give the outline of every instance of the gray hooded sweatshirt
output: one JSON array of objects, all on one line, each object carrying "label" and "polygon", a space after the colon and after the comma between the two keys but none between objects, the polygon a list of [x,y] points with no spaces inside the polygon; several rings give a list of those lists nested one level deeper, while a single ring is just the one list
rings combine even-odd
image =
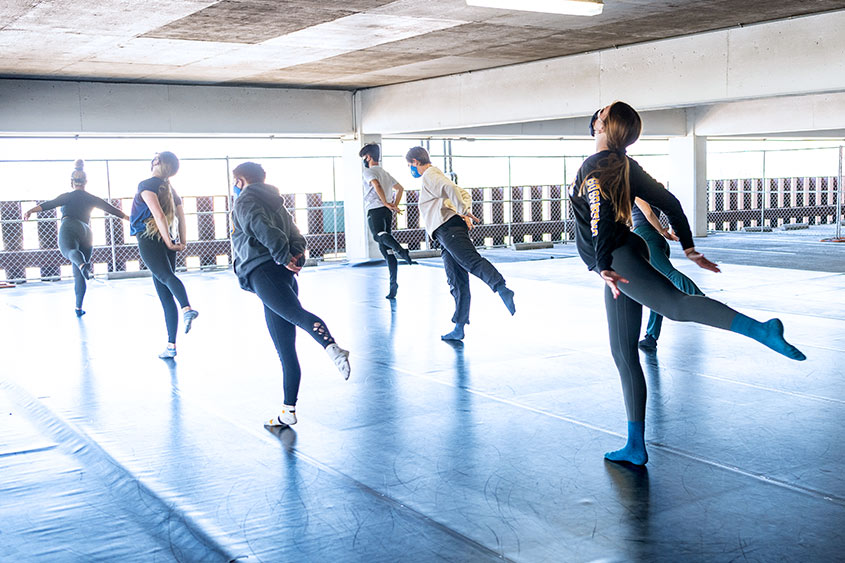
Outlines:
[{"label": "gray hooded sweatshirt", "polygon": [[283,266],[289,263],[293,257],[304,252],[306,248],[305,238],[301,235],[292,218],[284,206],[284,201],[276,187],[262,183],[255,183],[247,186],[235,202],[232,214],[233,227],[232,240],[234,259],[234,269],[242,288],[252,292],[248,277],[254,269],[267,262],[272,261]]}]

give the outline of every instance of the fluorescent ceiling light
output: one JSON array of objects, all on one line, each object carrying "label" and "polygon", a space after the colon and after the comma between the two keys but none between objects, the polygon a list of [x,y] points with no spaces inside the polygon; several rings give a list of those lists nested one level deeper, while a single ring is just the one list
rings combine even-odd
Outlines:
[{"label": "fluorescent ceiling light", "polygon": [[602,14],[603,4],[601,0],[466,0],[466,5],[471,6],[503,9],[510,10],[527,11],[558,14],[589,16]]}]

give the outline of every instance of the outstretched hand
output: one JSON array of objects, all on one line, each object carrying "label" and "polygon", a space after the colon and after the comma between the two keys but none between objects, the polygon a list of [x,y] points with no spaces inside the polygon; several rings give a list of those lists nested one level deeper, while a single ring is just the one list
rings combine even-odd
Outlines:
[{"label": "outstretched hand", "polygon": [[700,267],[704,269],[718,273],[722,272],[721,271],[717,264],[709,260],[700,253],[693,248],[685,251],[687,257],[694,262]]},{"label": "outstretched hand", "polygon": [[613,270],[603,270],[599,273],[611,291],[615,300],[621,293],[617,285],[619,283],[629,283],[629,281]]}]

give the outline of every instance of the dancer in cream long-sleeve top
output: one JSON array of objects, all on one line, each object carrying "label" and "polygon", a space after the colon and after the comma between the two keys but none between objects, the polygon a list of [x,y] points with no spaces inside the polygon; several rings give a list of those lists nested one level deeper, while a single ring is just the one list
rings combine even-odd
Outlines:
[{"label": "dancer in cream long-sleeve top", "polygon": [[495,267],[478,253],[467,233],[479,219],[471,213],[471,196],[445,176],[442,171],[432,165],[427,151],[421,147],[412,147],[405,156],[413,176],[423,178],[419,199],[419,211],[428,234],[442,245],[442,256],[447,278],[456,306],[452,321],[455,325],[452,331],[442,336],[442,340],[463,340],[464,328],[469,322],[470,297],[469,272],[483,281],[493,290],[498,293],[511,315],[515,313],[514,292],[507,287],[505,279]]}]

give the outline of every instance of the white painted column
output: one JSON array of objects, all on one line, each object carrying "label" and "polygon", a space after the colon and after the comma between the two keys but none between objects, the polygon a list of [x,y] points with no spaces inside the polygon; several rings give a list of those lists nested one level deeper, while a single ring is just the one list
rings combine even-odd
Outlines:
[{"label": "white painted column", "polygon": [[705,137],[690,134],[683,137],[669,138],[669,151],[671,162],[671,169],[668,188],[680,201],[689,220],[693,236],[707,236],[706,168],[707,160],[706,150],[707,146]]},{"label": "white painted column", "polygon": [[382,257],[377,245],[370,234],[363,202],[362,160],[358,155],[361,148],[368,143],[381,143],[381,135],[359,135],[356,139],[344,140],[342,144],[343,148],[338,185],[343,187],[347,257],[350,262],[359,262]]}]

